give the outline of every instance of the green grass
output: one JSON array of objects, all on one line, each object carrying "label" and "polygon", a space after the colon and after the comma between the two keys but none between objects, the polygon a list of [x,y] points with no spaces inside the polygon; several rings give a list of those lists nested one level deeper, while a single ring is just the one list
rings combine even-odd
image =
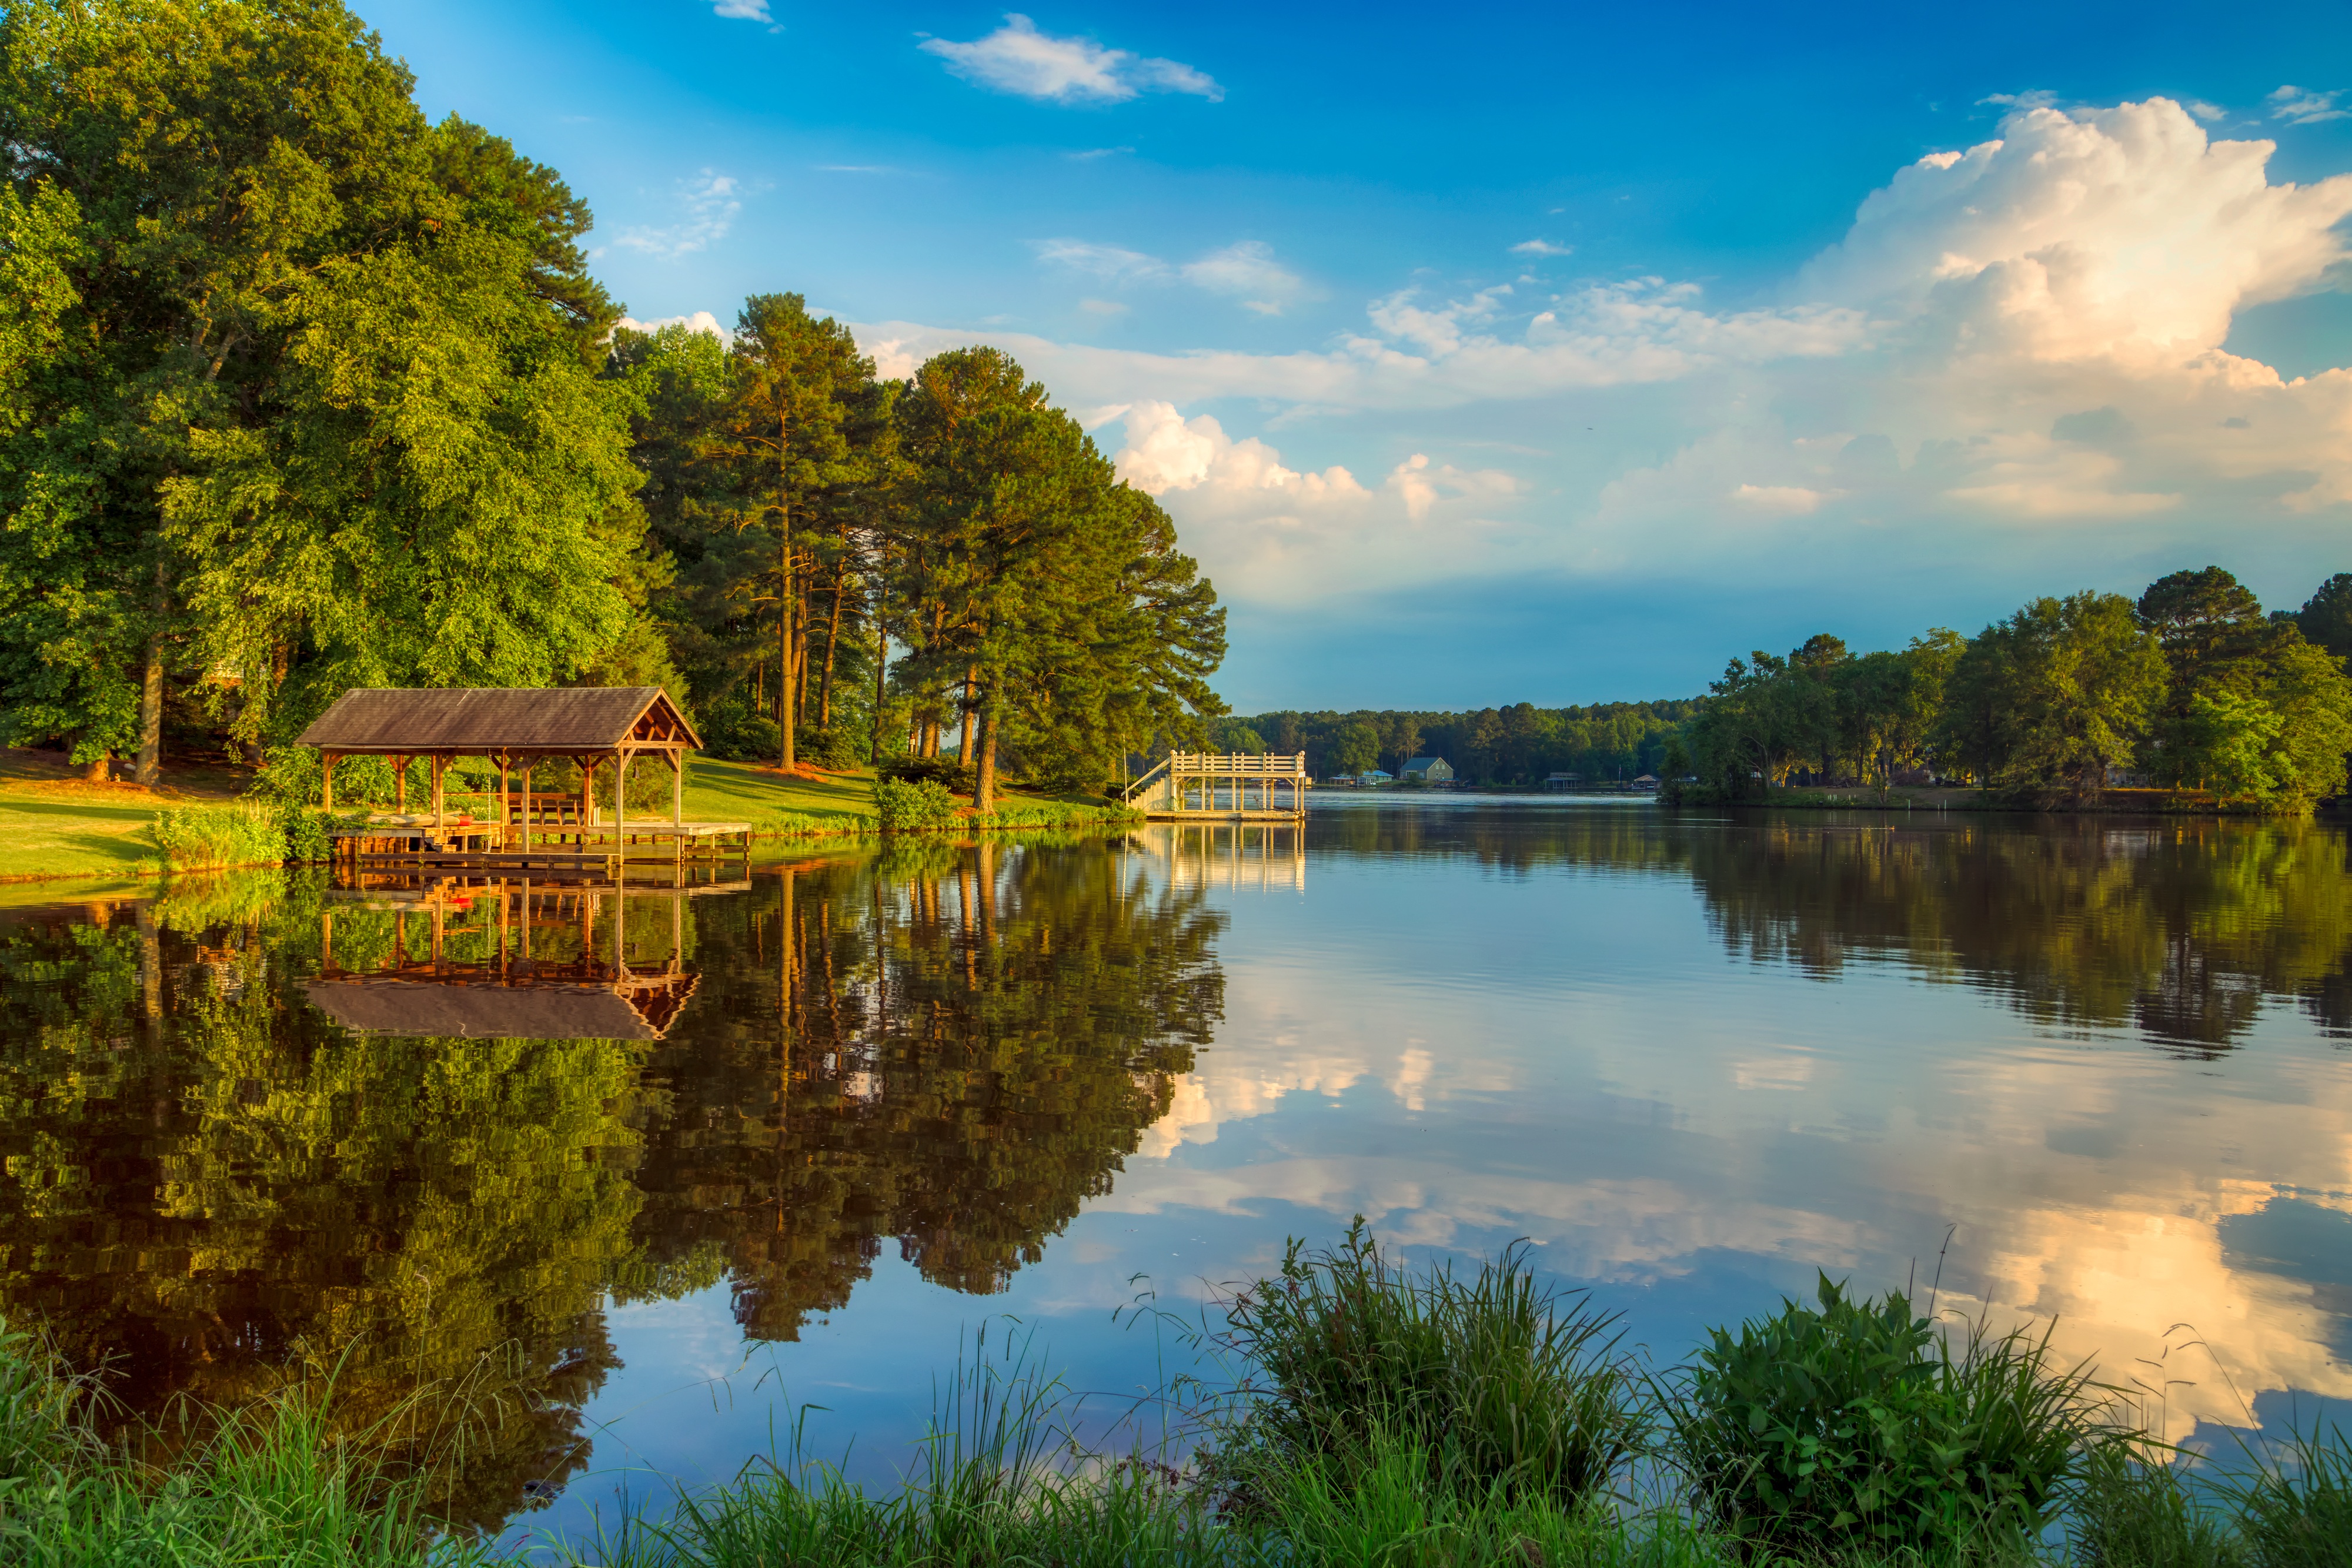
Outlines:
[{"label": "green grass", "polygon": [[[330,1418],[333,1387],[301,1384],[241,1412],[174,1410],[173,1429],[102,1438],[92,1383],[70,1375],[25,1333],[0,1328],[0,1564],[283,1564],[297,1568],[474,1568],[552,1563],[595,1568],[2352,1568],[2352,1454],[2333,1427],[2247,1453],[2235,1469],[2191,1469],[2153,1439],[2090,1441],[2094,1385],[2045,1365],[2032,1341],[1966,1331],[1954,1352],[1922,1343],[1902,1298],[1799,1305],[1715,1336],[1680,1378],[1638,1379],[1617,1355],[1612,1321],[1538,1289],[1517,1249],[1467,1277],[1394,1266],[1359,1228],[1339,1249],[1301,1258],[1233,1304],[1218,1343],[1253,1357],[1249,1380],[1186,1403],[1164,1396],[1160,1442],[1087,1452],[1073,1437],[1084,1403],[1033,1369],[1024,1338],[990,1351],[984,1333],[955,1375],[901,1484],[871,1491],[793,1446],[721,1485],[625,1506],[584,1540],[543,1536],[510,1560],[434,1527],[429,1504],[496,1409],[458,1388],[352,1431]],[[1729,1400],[1752,1440],[1814,1426],[1846,1442],[1905,1399],[1947,1402],[1908,1436],[1958,1450],[1916,1468],[1949,1494],[1925,1512],[1962,1525],[1895,1539],[1848,1528],[1823,1509],[1800,1510],[1763,1533],[1743,1527],[1710,1458],[1722,1442],[1687,1434]],[[2027,1511],[1981,1508],[1990,1473],[2049,1461],[1976,1419],[2000,1406],[2065,1440],[2064,1510],[2047,1530]],[[1883,1475],[1902,1434],[1864,1436]],[[1196,1437],[1210,1445],[1206,1463],[1181,1451]]]}]

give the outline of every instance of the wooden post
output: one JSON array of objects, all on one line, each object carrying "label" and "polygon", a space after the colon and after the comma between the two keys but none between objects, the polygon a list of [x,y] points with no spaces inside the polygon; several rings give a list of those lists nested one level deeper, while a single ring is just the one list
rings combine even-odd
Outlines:
[{"label": "wooden post", "polygon": [[395,810],[405,815],[405,781],[407,757],[395,754],[392,758],[395,772]]},{"label": "wooden post", "polygon": [[532,842],[530,778],[532,769],[532,758],[525,757],[520,773],[521,819],[520,848],[527,852]]},{"label": "wooden post", "polygon": [[496,758],[499,769],[498,818],[499,831],[498,845],[500,850],[508,848],[510,817],[509,768],[509,756],[502,752]]},{"label": "wooden post", "polygon": [[673,796],[673,826],[683,825],[683,753],[675,747],[665,753],[674,771]]},{"label": "wooden post", "polygon": [[583,773],[579,810],[580,844],[583,852],[585,845],[585,831],[593,821],[593,779],[596,762],[591,758],[578,758]]},{"label": "wooden post", "polygon": [[332,771],[336,758],[333,753],[322,752],[322,799],[321,810],[331,814],[333,809],[332,788]]},{"label": "wooden post", "polygon": [[430,758],[432,786],[432,804],[434,825],[437,831],[445,825],[445,774],[448,758],[445,756],[437,754]]}]

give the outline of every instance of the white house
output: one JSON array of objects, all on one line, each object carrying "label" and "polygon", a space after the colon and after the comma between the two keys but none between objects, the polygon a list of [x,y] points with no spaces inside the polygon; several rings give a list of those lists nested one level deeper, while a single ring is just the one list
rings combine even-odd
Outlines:
[{"label": "white house", "polygon": [[1399,777],[1409,782],[1437,783],[1454,781],[1455,772],[1443,758],[1419,757],[1406,760],[1401,767]]}]

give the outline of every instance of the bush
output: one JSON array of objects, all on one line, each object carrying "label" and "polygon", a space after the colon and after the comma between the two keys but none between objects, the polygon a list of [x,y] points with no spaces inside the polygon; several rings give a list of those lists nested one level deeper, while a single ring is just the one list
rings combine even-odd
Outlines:
[{"label": "bush", "polygon": [[739,704],[712,709],[703,734],[709,754],[724,759],[756,762],[772,762],[781,751],[781,728],[773,717]]},{"label": "bush", "polygon": [[279,810],[267,803],[249,802],[178,807],[159,813],[152,832],[172,871],[280,864],[289,857],[288,833]]},{"label": "bush", "polygon": [[854,771],[865,762],[868,745],[864,737],[838,726],[830,729],[821,729],[812,726],[803,726],[796,732],[796,757],[802,763],[835,772]]},{"label": "bush", "polygon": [[971,771],[950,758],[902,758],[884,762],[877,771],[880,778],[909,782],[936,781],[953,793],[967,796],[973,794],[976,781]]},{"label": "bush", "polygon": [[1854,1302],[1823,1275],[1818,1279],[1818,1309],[1785,1300],[1778,1316],[1743,1323],[1737,1336],[1717,1328],[1677,1392],[1661,1397],[1696,1497],[1734,1537],[1772,1544],[1853,1548],[1962,1548],[1989,1537],[2040,1530],[2064,1484],[2078,1478],[2098,1450],[2125,1437],[2092,1418],[2084,1374],[2053,1369],[2047,1343],[2020,1331],[1996,1338],[1976,1324],[1958,1356],[1901,1293]]},{"label": "bush", "polygon": [[954,797],[937,780],[912,782],[886,778],[877,781],[876,795],[880,827],[884,832],[935,831],[955,822],[958,807]]},{"label": "bush", "polygon": [[1616,1354],[1616,1316],[1591,1311],[1583,1293],[1538,1290],[1523,1243],[1508,1249],[1465,1283],[1445,1267],[1417,1274],[1382,1258],[1360,1216],[1337,1248],[1303,1257],[1293,1240],[1276,1281],[1262,1281],[1232,1301],[1221,1343],[1248,1358],[1267,1380],[1224,1462],[1240,1493],[1282,1490],[1263,1480],[1317,1466],[1342,1476],[1367,1474],[1402,1448],[1423,1456],[1431,1480],[1464,1493],[1580,1505],[1605,1491],[1633,1452],[1643,1428],[1630,1373]]}]

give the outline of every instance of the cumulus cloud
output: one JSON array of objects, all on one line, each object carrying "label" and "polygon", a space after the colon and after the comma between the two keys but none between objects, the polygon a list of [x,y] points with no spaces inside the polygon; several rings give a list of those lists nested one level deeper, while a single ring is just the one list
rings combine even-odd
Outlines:
[{"label": "cumulus cloud", "polygon": [[[2352,369],[2293,379],[2225,348],[2233,320],[2248,308],[2323,288],[2347,258],[2352,175],[2292,184],[2268,176],[2269,141],[2212,138],[2191,110],[2166,99],[2063,111],[2035,99],[2005,116],[1995,139],[1917,160],[1863,200],[1846,234],[1771,292],[1727,307],[1693,281],[1639,276],[1555,289],[1535,281],[1394,290],[1370,302],[1359,329],[1290,353],[1151,353],[988,333],[1075,403],[1129,411],[1123,470],[1149,476],[1222,582],[1289,601],[1344,581],[1401,587],[1497,570],[1598,575],[1651,570],[1744,582],[1811,559],[1789,541],[1885,540],[1908,528],[1918,549],[1982,562],[1987,531],[2037,538],[2069,560],[2113,559],[2120,529],[2138,555],[2210,535],[2219,522],[2317,541],[2352,520]],[[1453,486],[1425,430],[1446,411],[1476,407],[1539,438],[1545,425],[1573,435],[1570,455],[1507,489]],[[1234,247],[1191,265],[1074,240],[1040,255],[1123,285],[1218,280],[1249,299],[1248,267],[1272,258]],[[1313,442],[1313,466],[1198,413],[1219,399],[1221,414],[1252,405],[1291,449]],[[926,351],[975,336],[892,323],[868,332]],[[1319,508],[1286,480],[1320,473],[1334,501]],[[2297,89],[2297,112],[2326,111],[2334,99]],[[1451,529],[1442,552],[1413,530]],[[1205,452],[1190,469],[1169,455]]]},{"label": "cumulus cloud", "polygon": [[695,178],[680,183],[675,202],[684,214],[678,222],[666,225],[634,226],[621,231],[614,242],[624,247],[656,256],[673,257],[704,250],[725,236],[741,208],[737,180],[704,168]]},{"label": "cumulus cloud", "polygon": [[619,328],[650,334],[667,327],[682,327],[690,331],[707,333],[725,343],[732,342],[732,330],[721,324],[713,313],[708,310],[698,310],[691,313],[641,320],[627,317],[621,318]]},{"label": "cumulus cloud", "polygon": [[714,0],[714,14],[720,18],[750,20],[763,23],[772,23],[768,0]]},{"label": "cumulus cloud", "polygon": [[1144,92],[1175,92],[1222,101],[1223,90],[1210,76],[1178,61],[1139,56],[1079,37],[1059,37],[1040,32],[1027,16],[1009,14],[999,30],[967,43],[926,37],[918,47],[942,59],[952,73],[981,87],[1040,101],[1066,104],[1106,104],[1129,100]]},{"label": "cumulus cloud", "polygon": [[1536,237],[1509,246],[1510,254],[1534,256],[1559,257],[1572,254],[1574,246],[1558,244]]}]

